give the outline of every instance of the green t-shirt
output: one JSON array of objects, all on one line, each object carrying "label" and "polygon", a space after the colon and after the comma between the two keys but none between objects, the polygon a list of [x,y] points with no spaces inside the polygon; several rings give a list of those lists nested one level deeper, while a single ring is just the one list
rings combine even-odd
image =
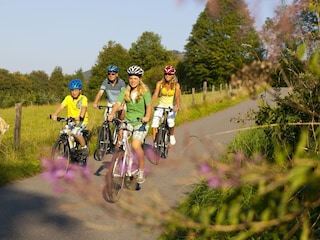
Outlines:
[{"label": "green t-shirt", "polygon": [[[140,119],[144,117],[146,112],[146,105],[150,104],[152,103],[150,90],[149,92],[148,90],[138,102],[132,100],[132,95],[130,102],[127,102],[126,105],[126,115],[125,120],[130,121],[136,120],[137,118],[141,118]],[[123,101],[124,103],[124,94],[126,89],[123,89],[119,95],[117,101],[122,103]],[[138,122],[136,123],[132,123],[131,125],[135,126],[140,124],[142,124]]]}]

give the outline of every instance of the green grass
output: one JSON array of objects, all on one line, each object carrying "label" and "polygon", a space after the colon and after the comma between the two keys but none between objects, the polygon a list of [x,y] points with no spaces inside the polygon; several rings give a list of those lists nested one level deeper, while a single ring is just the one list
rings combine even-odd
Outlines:
[{"label": "green grass", "polygon": [[[59,135],[59,130],[63,127],[63,123],[55,122],[49,119],[49,115],[54,112],[58,105],[33,106],[22,107],[21,137],[20,147],[15,147],[14,142],[14,129],[16,110],[15,108],[0,109],[0,116],[11,126],[4,136],[0,136],[0,186],[29,177],[39,174],[42,170],[40,160],[40,156],[49,156],[52,146]],[[247,95],[239,92],[237,97],[229,98],[216,92],[213,97],[211,92],[207,94],[205,103],[201,93],[195,94],[193,102],[191,95],[182,95],[182,102],[181,109],[176,118],[176,127],[184,123],[195,120],[237,104],[247,99]],[[96,136],[97,130],[102,122],[104,110],[93,109],[90,102],[88,110],[90,121],[87,129],[91,131],[90,152],[94,153],[96,142]],[[60,115],[61,117],[66,116],[66,109]]]}]

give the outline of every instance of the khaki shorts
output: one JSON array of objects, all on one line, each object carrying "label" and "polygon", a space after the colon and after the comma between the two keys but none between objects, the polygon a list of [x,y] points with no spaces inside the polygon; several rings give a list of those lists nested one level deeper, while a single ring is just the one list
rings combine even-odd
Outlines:
[{"label": "khaki shorts", "polygon": [[80,126],[76,125],[71,131],[72,134],[78,136],[82,136],[83,134],[82,135],[82,130],[86,128],[86,124],[82,123]]},{"label": "khaki shorts", "polygon": [[143,143],[146,137],[148,132],[149,126],[147,123],[143,123],[136,126],[132,126],[131,124],[128,124],[127,128],[132,131],[133,131],[132,138],[132,139],[136,139],[142,142]]}]

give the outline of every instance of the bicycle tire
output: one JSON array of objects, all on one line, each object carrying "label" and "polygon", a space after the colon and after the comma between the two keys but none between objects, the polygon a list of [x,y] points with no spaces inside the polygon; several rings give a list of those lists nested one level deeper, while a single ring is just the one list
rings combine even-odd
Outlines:
[{"label": "bicycle tire", "polygon": [[164,129],[163,134],[163,140],[164,144],[163,151],[163,158],[167,158],[168,157],[169,147],[170,137],[170,133],[168,128],[167,125]]},{"label": "bicycle tire", "polygon": [[151,163],[155,165],[158,165],[159,164],[160,156],[158,152],[157,148],[155,148],[151,145],[145,144],[144,142],[143,147],[143,148],[145,155],[149,161]]},{"label": "bicycle tire", "polygon": [[108,125],[103,124],[99,129],[97,143],[97,147],[94,154],[94,159],[98,161],[101,161],[103,158],[107,150],[111,147],[110,144],[110,130]]},{"label": "bicycle tire", "polygon": [[51,156],[56,168],[63,171],[65,173],[69,170],[71,163],[70,148],[69,150],[68,141],[65,139],[61,139],[60,137],[54,144],[52,148]]},{"label": "bicycle tire", "polygon": [[164,124],[160,124],[160,126],[159,126],[156,138],[157,148],[158,153],[161,158],[164,158],[165,151],[165,147],[164,136],[165,126]]},{"label": "bicycle tire", "polygon": [[109,166],[108,166],[106,175],[105,184],[102,194],[103,194],[103,198],[108,202],[113,203],[117,202],[120,198],[122,191],[124,187],[125,176],[125,172],[126,172],[123,166],[124,156],[124,151],[121,149],[117,149],[113,156]]}]

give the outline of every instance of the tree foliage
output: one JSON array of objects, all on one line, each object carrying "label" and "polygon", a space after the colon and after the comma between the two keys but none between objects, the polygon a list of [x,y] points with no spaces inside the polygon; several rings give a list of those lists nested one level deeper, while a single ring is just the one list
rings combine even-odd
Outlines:
[{"label": "tree foliage", "polygon": [[89,99],[93,100],[97,91],[98,91],[103,80],[107,78],[107,69],[109,65],[114,65],[118,66],[119,70],[119,77],[126,81],[127,77],[126,71],[129,65],[131,65],[133,61],[128,52],[128,51],[119,44],[113,41],[109,41],[107,45],[103,47],[102,51],[99,53],[97,61],[91,70],[91,76],[89,80],[87,88],[88,94]]},{"label": "tree foliage", "polygon": [[259,41],[259,38],[253,26],[253,21],[250,16],[245,3],[241,0],[220,0],[218,1],[208,1],[206,7],[199,17],[197,21],[194,25],[191,34],[185,47],[186,52],[184,61],[179,66],[178,72],[180,80],[184,85],[201,87],[204,81],[217,86],[221,83],[229,83],[231,74],[240,69],[243,64],[250,63],[255,59],[262,58],[263,50]]},{"label": "tree foliage", "polygon": [[161,39],[160,35],[151,32],[145,31],[147,32],[143,32],[136,42],[131,44],[131,48],[129,49],[129,53],[132,58],[134,62],[134,65],[138,65],[142,67],[146,71],[150,69],[155,66],[164,65],[168,61],[170,56],[170,52],[165,49],[161,43]]}]

